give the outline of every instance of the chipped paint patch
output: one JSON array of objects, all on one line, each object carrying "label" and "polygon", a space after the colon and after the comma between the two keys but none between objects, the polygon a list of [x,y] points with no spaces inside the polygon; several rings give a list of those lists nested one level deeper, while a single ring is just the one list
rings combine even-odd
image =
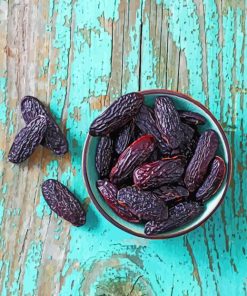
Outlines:
[{"label": "chipped paint patch", "polygon": [[26,295],[34,295],[37,288],[37,286],[38,272],[41,260],[42,254],[43,243],[41,242],[31,242],[31,243],[28,250],[27,256],[25,262],[25,266],[23,284],[23,294]]},{"label": "chipped paint patch", "polygon": [[107,95],[102,95],[100,96],[94,97],[90,97],[89,101],[90,103],[90,110],[95,110],[102,111],[104,108],[109,106],[110,102],[110,97]]},{"label": "chipped paint patch", "polygon": [[157,78],[156,74],[157,58],[154,53],[153,43],[152,42],[150,38],[150,21],[149,17],[147,13],[144,14],[144,19],[145,21],[143,25],[142,49],[142,56],[144,60],[145,58],[145,62],[142,63],[141,68],[141,81],[140,85],[141,85],[140,89],[149,89],[156,88]]},{"label": "chipped paint patch", "polygon": [[8,296],[8,282],[9,282],[10,264],[9,260],[7,260],[2,263],[4,263],[5,271],[5,275],[3,279],[2,285],[2,289],[1,296]]},{"label": "chipped paint patch", "polygon": [[9,114],[9,124],[8,135],[11,136],[14,132],[14,125],[12,120],[13,118],[13,110],[11,110]]},{"label": "chipped paint patch", "polygon": [[62,115],[64,107],[66,97],[67,93],[67,85],[69,65],[69,56],[71,45],[70,38],[71,40],[71,32],[72,10],[73,6],[72,4],[72,0],[63,0],[54,3],[52,10],[57,13],[55,28],[55,37],[53,41],[53,47],[58,50],[58,56],[56,60],[56,69],[55,74],[51,77],[54,84],[54,88],[52,91],[50,106],[52,113],[58,122],[61,123]]},{"label": "chipped paint patch", "polygon": [[0,98],[3,98],[1,99],[0,100],[0,121],[2,124],[6,124],[7,120],[7,113],[6,96],[7,78],[5,77],[0,77],[0,94],[1,94]]},{"label": "chipped paint patch", "polygon": [[43,62],[43,64],[39,72],[39,78],[43,77],[43,76],[47,75],[47,74],[49,70],[49,66],[50,60],[49,58],[45,58]]},{"label": "chipped paint patch", "polygon": [[168,10],[172,12],[169,17],[169,30],[175,43],[177,47],[184,51],[186,59],[189,79],[189,93],[195,98],[205,104],[206,96],[203,88],[202,65],[202,47],[200,39],[200,32],[198,18],[196,10],[196,5],[192,0],[188,0],[185,5],[183,0],[174,1],[172,0],[163,0],[164,5]]},{"label": "chipped paint patch", "polygon": [[[230,9],[229,8],[227,15],[223,17],[224,38],[225,42],[222,50],[223,60],[223,74],[225,90],[224,96],[226,98],[223,110],[223,115],[226,120],[226,123],[230,125],[232,124],[232,117],[228,115],[229,110],[232,110],[231,87],[233,83],[232,70],[234,62],[233,53],[234,55],[234,45],[233,41],[234,33],[234,11]],[[229,40],[229,42],[225,41]]]},{"label": "chipped paint patch", "polygon": [[20,283],[19,280],[21,272],[21,269],[19,269],[15,271],[14,276],[14,280],[10,288],[10,291],[11,295],[16,296],[18,295],[20,287]]},{"label": "chipped paint patch", "polygon": [[57,226],[54,230],[54,238],[55,240],[59,240],[60,238],[61,232],[62,234],[63,228],[62,219],[59,218],[58,215],[56,215],[57,219]]},{"label": "chipped paint patch", "polygon": [[4,202],[2,199],[0,202],[0,227],[1,225],[3,220],[4,210]]},{"label": "chipped paint patch", "polygon": [[78,270],[74,269],[72,273],[66,277],[66,280],[60,291],[59,296],[65,296],[69,295],[78,296],[86,296],[82,291],[82,293],[80,292],[83,280],[84,280],[84,278],[81,270]]},{"label": "chipped paint patch", "polygon": [[4,184],[2,188],[2,193],[5,194],[6,194],[8,189],[8,185],[6,184]]},{"label": "chipped paint patch", "polygon": [[7,107],[5,102],[1,102],[0,105],[0,121],[2,124],[6,124],[7,120]]},{"label": "chipped paint patch", "polygon": [[1,149],[0,150],[0,161],[2,161],[4,159],[5,151]]},{"label": "chipped paint patch", "polygon": [[4,93],[5,93],[7,84],[7,78],[5,77],[0,77],[0,91]]},{"label": "chipped paint patch", "polygon": [[221,100],[219,86],[220,81],[219,68],[219,59],[218,61],[220,51],[219,36],[219,28],[218,24],[219,20],[217,6],[214,0],[210,0],[208,1],[204,1],[205,15],[205,31],[206,35],[207,57],[207,68],[208,84],[209,110],[214,110],[214,114],[218,120],[220,118],[221,108],[220,104]]},{"label": "chipped paint patch", "polygon": [[141,69],[139,63],[140,63],[139,59],[141,47],[141,30],[140,30],[142,23],[141,25],[142,19],[142,1],[138,2],[136,0],[138,7],[136,10],[135,21],[134,19],[133,24],[130,28],[130,32],[129,35],[131,48],[130,49],[127,53],[126,59],[126,63],[124,71],[125,74],[128,70],[128,79],[124,79],[125,81],[122,91],[123,94],[134,91],[138,90],[140,86],[139,76],[139,72]]}]

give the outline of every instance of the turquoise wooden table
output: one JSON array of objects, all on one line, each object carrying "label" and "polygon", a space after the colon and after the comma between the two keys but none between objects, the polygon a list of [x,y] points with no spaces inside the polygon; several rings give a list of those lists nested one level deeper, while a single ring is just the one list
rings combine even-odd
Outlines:
[{"label": "turquoise wooden table", "polygon": [[[245,1],[215,0],[135,0],[93,0],[89,1],[77,0],[0,0],[0,222],[0,291],[2,296],[11,295],[111,296],[170,295],[238,295],[247,295],[247,232],[246,228],[247,206],[247,100],[246,29],[247,23]],[[90,123],[109,103],[122,94],[135,90],[161,87],[188,93],[208,107],[223,125],[231,145],[233,157],[233,178],[224,203],[203,226],[184,236],[163,241],[149,241],[126,234],[101,217],[90,200],[82,179],[81,156],[83,146]],[[8,163],[6,156],[15,135],[20,128],[24,126],[19,110],[20,98],[27,94],[35,95],[49,105],[57,121],[66,133],[71,152],[62,158],[54,156],[50,151],[39,147],[28,161],[18,166]],[[73,227],[50,212],[41,194],[40,185],[44,180],[51,177],[59,179],[73,191],[88,209],[86,226],[79,228]]]}]

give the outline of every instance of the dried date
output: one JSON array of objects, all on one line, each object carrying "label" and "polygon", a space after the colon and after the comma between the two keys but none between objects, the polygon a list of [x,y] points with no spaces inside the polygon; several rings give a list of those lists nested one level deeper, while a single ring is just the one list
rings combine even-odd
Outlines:
[{"label": "dried date", "polygon": [[143,105],[140,110],[136,117],[135,122],[137,126],[142,132],[144,134],[150,134],[154,136],[158,144],[158,146],[160,150],[163,154],[167,154],[170,152],[170,148],[168,146],[164,141],[162,138],[160,133],[156,125],[154,117],[154,113],[153,110],[145,105]]},{"label": "dried date", "polygon": [[42,185],[42,191],[44,198],[48,204],[52,211],[53,211],[59,216],[63,218],[71,223],[76,226],[82,226],[86,221],[86,214],[80,202],[64,185],[57,181],[52,179],[50,179],[45,181]]},{"label": "dried date", "polygon": [[195,132],[195,130],[193,128],[186,124],[182,123],[181,122],[181,126],[184,134],[183,139],[183,143],[188,143],[193,139]]},{"label": "dried date", "polygon": [[98,180],[97,183],[97,187],[105,201],[118,216],[127,221],[132,223],[136,223],[140,222],[140,219],[136,216],[130,211],[129,211],[128,207],[120,205],[118,202],[117,197],[118,190],[116,186],[108,181],[109,180]]},{"label": "dried date", "polygon": [[209,164],[214,157],[218,146],[218,137],[216,133],[212,130],[207,130],[200,136],[195,153],[190,162],[186,170],[184,181],[187,188],[190,192],[194,192],[200,187],[204,180],[207,173],[208,168]]},{"label": "dried date", "polygon": [[181,177],[184,171],[185,161],[183,157],[175,157],[171,158],[166,158],[150,163],[145,164],[135,170],[133,175],[134,183],[137,187],[144,189],[151,188],[157,188],[165,184],[173,183],[178,181]]},{"label": "dried date", "polygon": [[109,137],[102,137],[99,142],[96,153],[96,168],[98,172],[101,177],[106,177],[109,175],[113,158],[113,149],[114,151],[113,140]]},{"label": "dried date", "polygon": [[195,152],[195,150],[197,146],[198,141],[198,137],[196,136],[188,143],[186,144],[188,145],[181,145],[180,150],[180,155],[182,155],[187,159],[185,160],[190,161],[193,156]]},{"label": "dried date", "polygon": [[190,125],[184,124],[182,122],[182,126],[184,134],[184,140],[177,149],[172,150],[171,155],[171,156],[182,155],[186,158],[187,162],[188,161],[193,157],[197,144],[198,140],[198,137],[194,129],[189,126]]},{"label": "dried date", "polygon": [[131,175],[136,167],[140,165],[150,157],[155,148],[155,140],[153,136],[149,135],[145,135],[140,138],[131,144],[119,157],[117,162],[111,171],[110,176],[110,181],[115,184],[120,184],[127,180]]},{"label": "dried date", "polygon": [[136,140],[145,135],[145,133],[144,133],[136,126],[135,125],[134,139],[135,140]]},{"label": "dried date", "polygon": [[89,133],[93,136],[105,136],[124,126],[127,123],[135,116],[141,107],[144,99],[142,95],[139,93],[132,92],[121,97],[117,100],[112,103],[101,115],[94,120],[90,127]]},{"label": "dried date", "polygon": [[39,115],[45,116],[47,120],[47,128],[44,139],[41,144],[52,150],[55,154],[59,155],[63,155],[68,152],[68,144],[66,138],[57,124],[50,113],[45,107],[36,97],[27,96],[22,99],[21,106],[21,110],[24,121],[28,124],[35,118]]},{"label": "dried date", "polygon": [[167,203],[173,201],[180,201],[186,198],[188,198],[189,194],[189,192],[185,187],[179,186],[163,186],[161,187],[156,189],[152,191],[154,194],[161,198]]},{"label": "dried date", "polygon": [[47,122],[46,117],[39,115],[33,120],[17,134],[11,147],[8,156],[9,161],[13,163],[20,163],[24,161],[33,153],[35,149],[41,142],[47,129]]},{"label": "dried date", "polygon": [[177,111],[174,105],[171,100],[167,97],[166,97],[161,96],[156,98],[155,105],[155,111],[156,123],[162,137],[167,144],[171,149],[174,149],[178,147],[183,141],[183,131],[181,126],[181,122]]},{"label": "dried date", "polygon": [[209,173],[209,174],[202,185],[196,193],[196,200],[205,202],[206,201],[218,190],[222,183],[224,179],[226,171],[226,166],[224,160],[218,156],[216,156],[212,163]]},{"label": "dried date", "polygon": [[178,204],[169,210],[169,218],[165,220],[161,221],[150,221],[146,223],[144,230],[145,234],[149,235],[156,234],[172,230],[183,225],[192,220],[203,212],[204,208],[201,204],[194,202],[184,202]]},{"label": "dried date", "polygon": [[186,123],[192,125],[201,125],[205,124],[205,118],[201,115],[195,112],[187,111],[183,111],[182,110],[178,111],[181,120]]},{"label": "dried date", "polygon": [[118,153],[116,154],[121,154],[128,146],[133,138],[134,138],[134,124],[133,122],[129,122],[131,123],[125,125],[118,133],[115,140],[115,151]]},{"label": "dried date", "polygon": [[129,210],[141,220],[147,221],[150,220],[157,220],[166,219],[168,215],[168,209],[165,204],[163,200],[159,198],[151,192],[147,191],[140,190],[134,186],[131,186],[120,189],[118,192],[117,198],[120,203],[128,206]]},{"label": "dried date", "polygon": [[157,161],[160,157],[160,151],[157,147],[153,152],[149,158],[147,162],[152,162]]}]

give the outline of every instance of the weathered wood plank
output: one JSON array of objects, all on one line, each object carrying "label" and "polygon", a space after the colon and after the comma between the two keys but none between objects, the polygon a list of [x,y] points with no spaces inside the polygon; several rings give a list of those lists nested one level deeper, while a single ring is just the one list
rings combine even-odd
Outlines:
[{"label": "weathered wood plank", "polygon": [[[246,226],[247,202],[246,198],[247,158],[247,121],[246,24],[245,1],[141,0],[137,1],[117,0],[98,1],[46,0],[0,1],[0,48],[3,53],[0,58],[0,154],[0,294],[5,295],[165,295],[246,295]],[[81,178],[81,152],[89,124],[101,110],[118,96],[126,92],[157,87],[175,89],[188,93],[209,107],[223,125],[232,146],[234,163],[232,184],[223,205],[204,226],[183,237],[165,241],[153,242],[133,237],[117,229],[100,216],[92,204],[88,205],[88,224],[79,230],[51,214],[40,192],[40,184],[49,177],[57,178],[67,185],[85,204],[90,203]],[[32,94],[49,104],[54,115],[66,132],[70,147],[70,154],[63,158],[58,158],[40,147],[27,162],[19,166],[13,166],[7,162],[6,156],[15,134],[23,125],[18,108],[21,97],[26,94]]]}]

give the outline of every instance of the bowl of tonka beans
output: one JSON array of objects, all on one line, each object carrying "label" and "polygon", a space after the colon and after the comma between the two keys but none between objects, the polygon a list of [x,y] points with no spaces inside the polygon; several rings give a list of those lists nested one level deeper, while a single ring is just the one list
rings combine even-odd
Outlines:
[{"label": "bowl of tonka beans", "polygon": [[130,93],[122,96],[116,100],[93,121],[89,129],[83,151],[82,159],[83,176],[89,195],[100,214],[113,224],[120,229],[136,236],[151,239],[164,239],[174,237],[188,233],[204,223],[216,210],[223,201],[230,183],[232,166],[232,160],[230,147],[224,131],[219,122],[209,110],[197,100],[185,94],[164,89],[156,89]]}]

